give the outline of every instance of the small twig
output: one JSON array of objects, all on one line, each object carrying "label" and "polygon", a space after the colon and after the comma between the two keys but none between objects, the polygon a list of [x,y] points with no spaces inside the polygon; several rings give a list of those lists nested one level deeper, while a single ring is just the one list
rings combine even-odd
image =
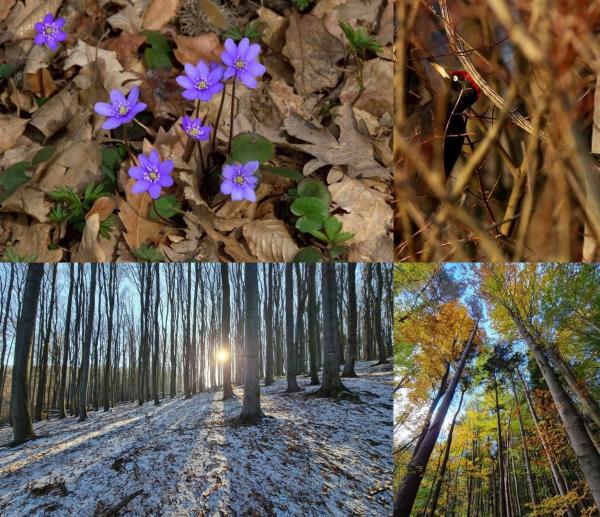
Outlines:
[{"label": "small twig", "polygon": [[228,155],[231,151],[231,145],[233,134],[234,109],[235,107],[235,94],[236,78],[234,75],[232,86],[232,100],[231,104],[230,123],[230,130],[228,144]]},{"label": "small twig", "polygon": [[221,115],[224,104],[226,92],[226,87],[224,87],[222,93],[219,107],[215,124],[213,131],[213,135],[212,139],[211,150],[215,150],[216,141],[216,137],[220,120]]},{"label": "small twig", "polygon": [[126,506],[134,499],[145,492],[141,489],[127,496],[123,499],[117,504],[105,510],[99,514],[99,517],[110,517],[117,516],[121,510]]}]

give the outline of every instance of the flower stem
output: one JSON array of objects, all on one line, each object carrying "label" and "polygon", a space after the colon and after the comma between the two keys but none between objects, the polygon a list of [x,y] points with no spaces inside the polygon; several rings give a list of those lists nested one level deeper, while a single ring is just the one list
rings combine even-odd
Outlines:
[{"label": "flower stem", "polygon": [[235,94],[236,78],[235,75],[233,79],[232,90],[232,98],[230,118],[230,130],[228,144],[228,155],[231,151],[231,144],[233,133],[234,108],[235,106]]},{"label": "flower stem", "polygon": [[124,125],[123,128],[124,137],[124,141],[127,153],[133,165],[135,165],[134,160],[133,154],[130,148],[128,134],[128,130],[126,125]]},{"label": "flower stem", "polygon": [[214,150],[216,143],[216,139],[218,128],[218,127],[224,104],[226,91],[226,90],[225,86],[222,91],[222,93],[219,107],[213,133],[212,140],[211,150]]},{"label": "flower stem", "polygon": [[198,142],[199,156],[199,162],[201,169],[201,170],[203,177],[205,173],[204,156],[203,158],[202,143],[200,142]]},{"label": "flower stem", "polygon": [[158,211],[156,205],[156,200],[152,198],[152,207],[157,218],[159,219],[166,224],[170,226],[173,225],[171,221],[163,217]]}]

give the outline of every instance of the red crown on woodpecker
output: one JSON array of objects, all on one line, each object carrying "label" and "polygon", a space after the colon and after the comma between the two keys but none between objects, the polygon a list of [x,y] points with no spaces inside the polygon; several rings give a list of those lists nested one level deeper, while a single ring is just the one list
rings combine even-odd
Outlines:
[{"label": "red crown on woodpecker", "polygon": [[451,78],[455,76],[461,77],[468,81],[471,86],[475,91],[478,98],[481,93],[481,89],[479,85],[475,81],[471,75],[465,70],[454,70],[449,72],[449,75]]}]

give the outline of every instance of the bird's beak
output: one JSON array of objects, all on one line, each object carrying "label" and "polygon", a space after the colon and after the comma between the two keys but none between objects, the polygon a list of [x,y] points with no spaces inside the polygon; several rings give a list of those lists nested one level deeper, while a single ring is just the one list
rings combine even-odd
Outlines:
[{"label": "bird's beak", "polygon": [[441,77],[445,79],[450,79],[450,76],[442,66],[435,62],[431,62],[432,67],[436,70]]}]

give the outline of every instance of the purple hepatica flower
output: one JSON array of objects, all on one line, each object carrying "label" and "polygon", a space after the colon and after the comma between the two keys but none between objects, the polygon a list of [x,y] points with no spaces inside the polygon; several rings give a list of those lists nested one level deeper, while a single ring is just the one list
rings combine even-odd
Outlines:
[{"label": "purple hepatica flower", "polygon": [[223,180],[221,184],[220,189],[223,194],[230,195],[232,200],[237,201],[245,199],[252,202],[256,202],[255,190],[257,186],[258,180],[254,173],[258,170],[259,165],[259,161],[251,161],[244,164],[239,163],[227,164],[223,166]]},{"label": "purple hepatica flower", "polygon": [[105,129],[113,129],[122,125],[130,123],[135,117],[139,113],[145,110],[147,106],[144,102],[138,102],[139,96],[139,87],[133,87],[127,98],[118,90],[112,90],[110,94],[111,104],[99,102],[95,104],[94,109],[97,113],[108,118],[104,123],[102,127]]},{"label": "purple hepatica flower", "polygon": [[177,76],[176,80],[179,85],[184,88],[183,97],[188,100],[194,100],[198,99],[204,102],[208,102],[216,94],[223,90],[224,86],[221,81],[223,76],[223,69],[218,67],[211,70],[204,61],[200,61],[195,67],[187,62],[184,66],[186,75]]},{"label": "purple hepatica flower", "polygon": [[138,157],[140,166],[131,167],[128,172],[130,177],[137,181],[132,188],[132,194],[140,194],[147,191],[152,199],[159,199],[162,187],[169,187],[173,185],[174,181],[171,175],[174,166],[172,160],[160,161],[160,157],[157,151],[153,149],[148,156],[141,154]]},{"label": "purple hepatica flower", "polygon": [[58,42],[66,41],[67,35],[62,29],[66,22],[64,18],[57,18],[55,19],[52,13],[47,13],[42,22],[35,23],[34,28],[35,26],[36,35],[34,40],[37,45],[42,45],[46,44],[52,51],[56,51],[58,48]]},{"label": "purple hepatica flower", "polygon": [[209,126],[202,126],[202,120],[198,118],[191,118],[185,115],[182,120],[182,127],[185,133],[191,138],[198,141],[205,141],[209,139],[211,132],[212,128]]},{"label": "purple hepatica flower", "polygon": [[230,37],[224,42],[225,50],[221,55],[221,59],[226,66],[224,79],[228,79],[232,77],[239,78],[246,87],[253,89],[257,87],[256,77],[262,76],[266,70],[265,66],[260,63],[257,59],[261,49],[260,44],[252,44],[251,46],[248,38],[243,38],[237,46]]}]

